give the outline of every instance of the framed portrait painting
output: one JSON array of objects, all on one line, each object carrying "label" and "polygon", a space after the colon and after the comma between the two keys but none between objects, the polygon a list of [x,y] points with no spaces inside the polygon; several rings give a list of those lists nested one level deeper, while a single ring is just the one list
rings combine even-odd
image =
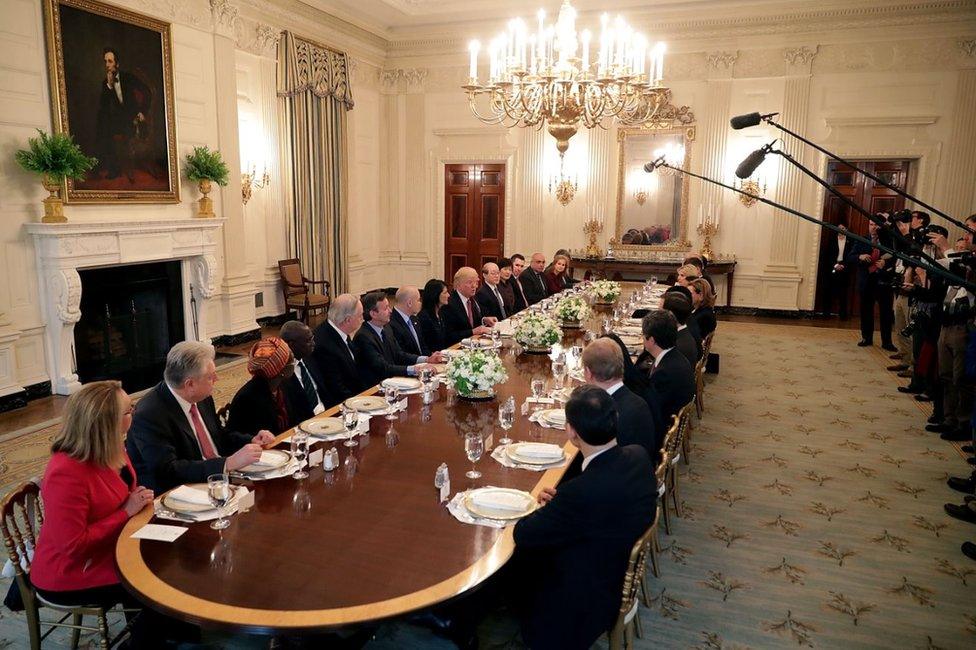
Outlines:
[{"label": "framed portrait painting", "polygon": [[85,154],[96,157],[99,162],[83,181],[67,181],[64,196],[67,203],[179,203],[179,175],[176,151],[171,33],[169,23],[93,0],[45,0],[46,38],[54,125],[56,131],[70,133]]}]

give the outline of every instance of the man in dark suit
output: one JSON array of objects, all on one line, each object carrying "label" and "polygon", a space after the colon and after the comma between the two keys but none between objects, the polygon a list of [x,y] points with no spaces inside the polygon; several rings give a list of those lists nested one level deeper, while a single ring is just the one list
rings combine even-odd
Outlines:
[{"label": "man in dark suit", "polygon": [[181,484],[206,482],[208,476],[245,467],[259,459],[264,445],[274,442],[274,435],[263,429],[253,437],[226,430],[219,422],[211,395],[217,378],[213,346],[199,341],[183,341],[168,352],[163,380],[138,401],[126,441],[126,449],[141,483],[159,494]]},{"label": "man in dark suit", "polygon": [[523,310],[530,304],[524,289],[521,278],[526,266],[524,256],[518,253],[511,255],[512,275],[510,282],[514,295],[514,307],[513,312],[517,313]]},{"label": "man in dark suit", "polygon": [[147,86],[136,76],[120,69],[120,60],[114,48],[108,47],[103,50],[105,76],[101,82],[95,134],[98,162],[97,173],[104,172],[107,178],[115,178],[124,172],[130,183],[134,181],[134,147],[138,137],[144,140],[152,101],[152,94]]},{"label": "man in dark suit", "polygon": [[496,321],[495,317],[483,316],[475,298],[479,282],[477,272],[472,267],[461,267],[455,274],[453,282],[454,289],[451,293],[447,304],[442,307],[440,314],[445,330],[445,344],[450,346],[468,337],[488,333]]},{"label": "man in dark suit", "polygon": [[395,305],[391,316],[389,325],[393,331],[396,342],[403,351],[418,356],[429,356],[434,352],[422,335],[421,326],[417,316],[421,309],[422,305],[419,289],[415,286],[408,285],[399,288],[395,296]]},{"label": "man in dark suit", "polygon": [[505,320],[508,316],[505,309],[504,300],[499,290],[500,274],[498,266],[493,261],[483,264],[482,274],[483,282],[476,292],[476,300],[483,316],[493,317],[497,320]]},{"label": "man in dark suit", "polygon": [[678,326],[676,346],[688,360],[692,367],[696,365],[702,354],[701,342],[694,334],[687,324],[692,311],[691,301],[681,294],[673,292],[665,295],[662,304],[663,309],[671,312],[676,318]]},{"label": "man in dark suit", "polygon": [[316,415],[324,411],[326,407],[325,378],[314,357],[315,342],[313,333],[309,327],[300,321],[286,321],[279,330],[279,337],[287,343],[293,353],[295,361],[295,374],[287,379],[283,387],[290,399],[297,402],[303,399],[308,408]]},{"label": "man in dark suit", "polygon": [[656,465],[663,440],[663,430],[657,430],[655,424],[661,417],[653,415],[648,403],[624,385],[624,364],[622,352],[618,344],[610,338],[600,338],[589,344],[583,351],[582,360],[585,383],[601,387],[611,395],[618,411],[617,443],[621,445],[637,444],[645,448]]},{"label": "man in dark suit", "polygon": [[524,270],[519,277],[523,289],[529,305],[536,304],[548,296],[544,274],[546,263],[544,253],[537,252],[532,255],[529,268]]},{"label": "man in dark suit", "polygon": [[683,353],[676,349],[678,330],[677,320],[671,312],[664,310],[653,310],[644,317],[642,324],[645,350],[654,361],[648,368],[648,387],[644,395],[645,401],[658,407],[665,429],[669,426],[674,415],[694,398],[696,388],[694,370]]},{"label": "man in dark suit", "polygon": [[[857,289],[860,295],[860,320],[862,339],[857,345],[861,347],[871,346],[873,342],[875,305],[877,304],[880,318],[880,333],[883,349],[892,352],[898,351],[892,344],[892,328],[894,319],[893,302],[893,293],[889,266],[891,256],[872,246],[857,242],[853,247],[848,259],[848,268],[857,267]],[[869,224],[869,238],[873,244],[891,245],[887,235],[883,238],[879,226],[872,220]]]},{"label": "man in dark suit", "polygon": [[830,280],[824,306],[824,312],[829,315],[836,300],[839,317],[843,320],[847,320],[849,316],[849,299],[848,294],[851,278],[851,269],[848,265],[848,261],[855,243],[846,236],[847,228],[846,222],[842,220],[836,225],[844,232],[829,238],[825,260],[825,265],[830,267]]},{"label": "man in dark suit", "polygon": [[321,388],[323,395],[323,404],[328,408],[358,394],[369,386],[362,383],[353,348],[353,336],[359,329],[363,321],[363,307],[358,297],[352,294],[342,294],[334,299],[328,311],[328,319],[317,327],[314,332],[315,346],[314,357],[317,364],[324,372],[324,384]]},{"label": "man in dark suit", "polygon": [[616,436],[618,414],[612,398],[600,387],[583,385],[576,389],[566,405],[567,437],[583,456],[581,474],[559,486],[558,491],[546,487],[538,497],[543,506],[517,523],[514,529],[517,561],[523,568],[516,598],[522,601],[524,639],[531,648],[586,649],[612,626],[620,608],[623,580],[633,545],[653,522],[657,498],[653,464],[644,448],[638,445],[618,446]]},{"label": "man in dark suit", "polygon": [[[362,383],[366,386],[372,386],[387,378],[397,376],[413,376],[427,366],[428,357],[411,354],[401,349],[389,324],[391,317],[391,309],[386,293],[377,291],[366,294],[362,301],[364,313],[368,314],[368,320],[361,326],[354,339],[354,347]],[[439,363],[443,358],[439,352],[429,357],[431,363]]]}]

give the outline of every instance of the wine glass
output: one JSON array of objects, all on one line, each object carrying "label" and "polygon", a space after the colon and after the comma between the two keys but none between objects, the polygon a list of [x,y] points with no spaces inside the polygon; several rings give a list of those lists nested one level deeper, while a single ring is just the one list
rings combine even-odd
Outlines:
[{"label": "wine glass", "polygon": [[466,477],[473,479],[481,478],[482,474],[475,469],[475,464],[481,457],[484,451],[484,441],[480,432],[468,432],[465,436],[465,450],[468,460],[472,462],[472,469],[466,473]]},{"label": "wine glass", "polygon": [[655,276],[651,276],[650,280],[649,278],[650,285],[652,289],[656,286],[658,282],[658,278]]},{"label": "wine glass", "polygon": [[395,420],[398,418],[397,411],[397,407],[400,397],[399,388],[395,386],[390,386],[385,389],[385,394],[386,400],[389,406],[390,412],[385,416],[387,420]]},{"label": "wine glass", "polygon": [[562,355],[558,355],[552,362],[551,366],[554,380],[557,390],[562,388],[563,377],[566,370],[566,364],[565,359]]},{"label": "wine glass", "polygon": [[530,385],[533,397],[537,399],[542,397],[545,387],[545,383],[543,379],[537,377],[533,378]]},{"label": "wine glass", "polygon": [[299,463],[298,470],[291,476],[295,479],[303,479],[308,477],[308,472],[304,470],[306,458],[308,454],[309,438],[308,433],[299,429],[296,429],[290,441],[290,448],[293,456]]},{"label": "wine glass", "polygon": [[230,523],[225,517],[224,512],[224,508],[231,498],[231,490],[228,475],[225,473],[210,475],[207,480],[208,488],[208,495],[210,502],[218,511],[218,519],[212,522],[210,526],[212,529],[221,530],[228,527]]},{"label": "wine glass", "polygon": [[349,436],[343,444],[347,447],[354,447],[358,445],[358,442],[352,437],[359,424],[359,412],[355,409],[344,406],[342,408],[342,416],[343,424]]},{"label": "wine glass", "polygon": [[499,423],[506,435],[499,439],[499,445],[507,445],[512,443],[512,439],[508,437],[508,431],[514,426],[515,412],[515,404],[513,396],[509,398],[499,405]]},{"label": "wine glass", "polygon": [[424,367],[420,372],[420,380],[426,390],[431,382],[433,378],[433,370],[428,367]]}]

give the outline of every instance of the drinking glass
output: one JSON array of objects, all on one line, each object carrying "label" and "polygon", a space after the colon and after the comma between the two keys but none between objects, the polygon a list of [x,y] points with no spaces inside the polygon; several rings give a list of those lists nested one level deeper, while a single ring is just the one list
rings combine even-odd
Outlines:
[{"label": "drinking glass", "polygon": [[357,441],[352,436],[359,424],[359,413],[357,410],[343,406],[342,409],[342,416],[343,424],[349,436],[343,444],[347,447],[354,447],[358,445]]},{"label": "drinking glass", "polygon": [[541,378],[533,378],[531,382],[531,389],[533,397],[537,399],[542,397],[545,387],[545,381]]},{"label": "drinking glass", "polygon": [[508,431],[514,426],[515,412],[515,404],[513,396],[509,398],[499,405],[499,424],[505,432],[504,436],[498,440],[500,445],[507,445],[512,443],[512,439],[508,437]]},{"label": "drinking glass", "polygon": [[218,511],[218,519],[210,524],[211,529],[220,530],[228,527],[230,523],[228,519],[225,518],[224,509],[231,497],[231,489],[228,475],[225,473],[210,475],[207,480],[208,486],[208,495],[210,502]]},{"label": "drinking glass", "polygon": [[390,412],[385,416],[387,420],[395,420],[398,418],[397,411],[397,405],[400,398],[399,389],[395,386],[389,386],[385,391],[386,400],[390,408]]},{"label": "drinking glass", "polygon": [[481,457],[484,451],[484,441],[480,432],[468,432],[465,436],[465,451],[468,459],[472,464],[472,469],[466,473],[466,477],[473,479],[481,478],[482,474],[475,469],[475,464]]},{"label": "drinking glass", "polygon": [[649,281],[652,289],[655,287],[658,282],[658,278],[655,276],[651,276],[650,280]]},{"label": "drinking glass", "polygon": [[433,378],[433,369],[429,368],[423,368],[420,372],[420,380],[422,384],[426,387],[430,384]]},{"label": "drinking glass", "polygon": [[551,365],[554,378],[561,378],[565,372],[566,368],[566,364],[564,358],[558,355],[557,358],[553,360]]},{"label": "drinking glass", "polygon": [[308,455],[309,437],[307,433],[299,429],[296,429],[290,441],[290,448],[293,456],[299,463],[298,470],[291,476],[295,479],[303,479],[308,477],[308,472],[305,471],[305,461]]}]

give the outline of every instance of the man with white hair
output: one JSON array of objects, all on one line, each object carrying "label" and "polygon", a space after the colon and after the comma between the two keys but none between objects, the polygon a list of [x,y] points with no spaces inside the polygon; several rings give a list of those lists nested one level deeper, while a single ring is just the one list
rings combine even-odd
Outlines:
[{"label": "man with white hair", "polygon": [[224,429],[218,419],[212,395],[217,378],[214,346],[198,341],[184,341],[175,345],[167,355],[163,380],[138,401],[126,441],[126,448],[141,483],[159,494],[181,484],[206,482],[208,476],[239,469],[255,462],[260,458],[263,446],[272,442],[275,438],[268,430],[260,430],[254,437]]},{"label": "man with white hair", "polygon": [[504,302],[498,286],[501,278],[498,265],[493,262],[488,262],[483,265],[482,271],[483,283],[476,292],[476,299],[483,316],[491,316],[499,320],[505,320],[508,316],[505,309]]},{"label": "man with white hair", "polygon": [[441,308],[441,317],[445,331],[445,341],[447,345],[452,345],[468,337],[488,333],[498,318],[483,315],[475,297],[478,288],[479,280],[477,271],[470,267],[461,267],[455,274],[453,282],[454,289],[451,293],[447,304]]},{"label": "man with white hair", "polygon": [[368,387],[361,379],[353,346],[353,337],[363,323],[363,306],[358,297],[348,293],[337,296],[328,309],[328,319],[317,327],[314,332],[315,348],[314,355],[318,367],[322,369],[324,376],[324,386],[320,387],[325,396],[323,403],[328,408],[358,394]]}]

